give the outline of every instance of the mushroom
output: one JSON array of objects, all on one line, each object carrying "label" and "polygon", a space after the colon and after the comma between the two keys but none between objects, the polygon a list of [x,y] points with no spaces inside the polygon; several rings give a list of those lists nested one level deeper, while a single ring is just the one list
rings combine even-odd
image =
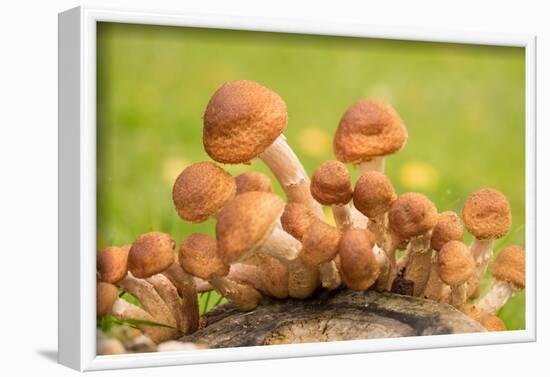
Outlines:
[{"label": "mushroom", "polygon": [[310,225],[306,230],[302,239],[302,249],[300,256],[305,265],[312,268],[319,266],[322,286],[327,289],[332,290],[338,288],[341,284],[341,278],[335,263],[334,259],[338,253],[338,245],[341,235],[340,231],[336,228],[324,222],[317,220]]},{"label": "mushroom", "polygon": [[[398,197],[391,205],[388,214],[389,239],[385,248],[390,262],[390,275],[386,282],[386,289],[390,288],[397,274],[396,249],[404,240],[410,240],[415,239],[414,254],[421,255],[424,253],[427,245],[429,250],[429,239],[431,232],[437,221],[437,210],[434,204],[426,197],[420,193],[410,192]],[[409,257],[413,259],[413,252]]]},{"label": "mushroom", "polygon": [[407,131],[405,125],[395,110],[383,100],[377,99],[364,99],[354,104],[346,111],[341,119],[333,141],[333,149],[336,157],[340,162],[358,164],[361,174],[372,170],[380,172],[384,172],[384,156],[395,153],[405,145],[407,138]]},{"label": "mushroom", "polygon": [[282,133],[287,124],[288,115],[285,102],[278,94],[254,81],[244,80],[238,80],[225,83],[211,97],[204,114],[203,143],[207,154],[217,162],[234,164],[247,163],[258,157],[267,165],[281,185],[290,202],[298,202],[307,206],[321,219],[323,215],[320,205],[311,198],[309,187],[310,183],[307,173],[297,157],[287,143]]},{"label": "mushroom", "polygon": [[127,245],[119,247],[113,246],[104,248],[98,253],[97,260],[97,270],[101,281],[113,284],[115,284],[122,280],[126,275],[128,270],[128,255],[131,245]]},{"label": "mushroom", "polygon": [[351,182],[351,178],[345,165],[338,161],[331,160],[323,163],[316,168],[311,179],[311,193],[314,199],[323,205],[331,206],[336,224],[341,229],[358,228],[365,229],[367,225],[367,219],[354,208],[348,205],[353,196],[353,188]]},{"label": "mushroom", "polygon": [[175,241],[170,235],[160,232],[149,232],[141,235],[135,240],[130,249],[128,257],[128,269],[136,278],[145,278],[161,272],[170,266],[174,260],[174,255]]},{"label": "mushroom", "polygon": [[281,262],[274,258],[264,255],[257,255],[243,263],[233,263],[230,267],[228,278],[239,283],[251,285],[265,295],[279,299],[283,299],[288,297],[288,270]]},{"label": "mushroom", "polygon": [[485,273],[493,252],[493,244],[494,240],[500,238],[506,234],[511,227],[512,220],[510,208],[508,201],[502,193],[493,189],[482,189],[470,195],[466,201],[462,211],[462,215],[466,229],[475,237],[470,247],[476,263],[476,269],[469,283],[469,289],[468,296],[473,297],[479,295],[479,287],[480,281]]},{"label": "mushroom", "polygon": [[367,230],[355,229],[351,229],[343,232],[338,248],[342,277],[346,285],[353,290],[365,290],[372,286],[376,281],[380,272],[379,266],[375,255],[372,250],[374,245],[374,235]]},{"label": "mushroom", "polygon": [[376,237],[377,242],[379,246],[384,246],[385,240],[385,228],[386,226],[385,215],[396,198],[396,193],[390,180],[382,173],[375,171],[369,171],[360,176],[356,184],[353,194],[353,202],[355,207],[364,215],[369,219],[368,228]]},{"label": "mushroom", "polygon": [[200,223],[217,214],[224,205],[228,201],[234,197],[236,192],[236,186],[235,179],[227,172],[213,163],[209,162],[199,162],[189,166],[180,173],[175,182],[172,191],[172,199],[178,214],[181,219],[195,223]]},{"label": "mushroom", "polygon": [[495,315],[489,315],[482,320],[481,323],[487,330],[491,332],[502,331],[507,331],[506,326],[502,320],[498,317]]},{"label": "mushroom", "polygon": [[480,299],[476,306],[479,310],[493,316],[509,299],[515,295],[516,291],[524,289],[525,285],[525,253],[523,247],[516,245],[505,247],[494,260],[492,271],[493,277],[492,286],[485,296]]},{"label": "mushroom", "polygon": [[[176,287],[178,293],[181,294],[183,301],[179,309],[172,304],[170,309],[178,311],[172,315],[179,320],[180,330],[183,334],[193,333],[198,327],[198,301],[197,294],[194,283],[191,277],[186,275],[174,262],[175,241],[170,235],[160,232],[150,232],[141,235],[135,240],[131,247],[128,258],[128,267],[133,276],[140,278],[148,278],[161,273]],[[174,293],[170,287],[166,285],[161,277],[158,277],[153,280],[156,289],[160,291],[161,296],[170,302],[174,302]]]},{"label": "mushroom", "polygon": [[[459,216],[455,212],[447,211],[439,214],[437,223],[432,232],[431,241],[431,248],[437,252],[448,242],[453,240],[460,241],[464,241],[464,229]],[[437,269],[437,262],[433,257],[430,263],[429,277],[422,296],[437,301],[446,301],[447,298],[450,298],[450,287],[443,282],[440,278]]]},{"label": "mushroom", "polygon": [[444,245],[439,251],[437,255],[438,274],[443,282],[451,286],[451,305],[459,308],[464,305],[467,298],[468,287],[467,282],[473,273],[475,266],[474,260],[469,248],[461,241],[452,240]]},{"label": "mushroom", "polygon": [[236,184],[236,191],[237,195],[246,192],[250,191],[254,191],[273,192],[272,185],[270,178],[265,174],[259,172],[249,171],[251,172],[246,172],[239,175],[235,178]]},{"label": "mushroom", "polygon": [[287,203],[280,219],[283,229],[299,241],[301,241],[306,230],[314,221],[319,221],[315,214],[310,209],[304,205],[299,203]]},{"label": "mushroom", "polygon": [[231,303],[241,310],[246,311],[254,309],[257,305],[261,298],[261,294],[255,289],[249,285],[241,284],[231,280],[226,277],[229,271],[229,267],[223,263],[218,252],[217,247],[216,240],[207,235],[197,233],[193,233],[184,240],[180,247],[179,254],[179,263],[186,272],[192,275],[197,276],[208,281],[213,287],[217,291]]},{"label": "mushroom", "polygon": [[220,211],[217,217],[216,234],[218,249],[223,260],[226,265],[246,260],[256,254],[264,254],[274,257],[283,263],[289,270],[289,296],[296,298],[305,298],[312,294],[318,285],[319,278],[317,270],[306,266],[299,257],[301,247],[301,243],[282,229],[279,219],[284,207],[284,201],[274,194],[263,192],[255,191],[241,194],[237,196]]},{"label": "mushroom", "polygon": [[96,315],[101,316],[109,314],[114,303],[118,298],[118,290],[116,286],[112,284],[105,282],[98,282],[96,286]]}]

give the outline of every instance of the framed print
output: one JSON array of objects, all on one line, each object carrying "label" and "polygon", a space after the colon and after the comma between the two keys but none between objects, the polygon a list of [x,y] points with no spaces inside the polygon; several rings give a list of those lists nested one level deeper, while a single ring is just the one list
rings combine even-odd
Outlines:
[{"label": "framed print", "polygon": [[94,370],[533,341],[535,337],[535,58],[535,37],[419,30],[396,30],[364,25],[278,19],[249,19],[219,15],[164,14],[78,7],[59,14],[59,362],[77,370]]}]

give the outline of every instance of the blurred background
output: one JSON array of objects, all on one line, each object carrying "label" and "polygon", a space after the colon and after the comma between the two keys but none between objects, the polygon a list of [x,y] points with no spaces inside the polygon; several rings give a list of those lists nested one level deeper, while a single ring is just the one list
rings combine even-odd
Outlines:
[{"label": "blurred background", "polygon": [[[525,200],[525,62],[523,49],[517,48],[268,33],[102,23],[98,26],[97,141],[97,248],[131,243],[139,234],[154,230],[170,233],[179,243],[193,231],[214,235],[214,222],[210,220],[202,224],[189,224],[180,220],[172,204],[171,189],[176,176],[191,163],[210,160],[202,148],[202,116],[210,96],[225,81],[240,79],[255,80],[279,93],[287,103],[290,121],[284,134],[310,174],[322,161],[333,159],[332,138],[341,116],[351,104],[362,98],[377,97],[388,101],[400,114],[408,128],[409,138],[405,149],[386,159],[386,173],[392,180],[398,193],[417,190],[432,199],[440,211],[451,210],[459,212],[468,194],[482,187],[492,187],[503,192],[509,199],[513,215],[512,231],[494,244],[496,252],[508,244],[524,244]],[[520,292],[498,313],[509,329],[521,329],[525,327],[524,295]],[[250,169],[271,174],[260,162],[249,165],[228,165],[223,167],[235,175]],[[217,295],[201,298],[202,311],[218,302]],[[485,291],[490,281],[488,273],[483,286]],[[355,180],[358,172],[350,166]]]}]

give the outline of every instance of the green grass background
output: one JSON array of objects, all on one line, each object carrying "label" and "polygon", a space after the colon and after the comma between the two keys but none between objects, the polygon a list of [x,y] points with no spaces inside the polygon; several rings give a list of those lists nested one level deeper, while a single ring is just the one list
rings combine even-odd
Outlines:
[{"label": "green grass background", "polygon": [[[386,160],[386,170],[398,192],[419,191],[429,196],[440,210],[460,210],[468,193],[483,187],[494,187],[508,196],[513,212],[513,228],[505,238],[496,242],[495,250],[512,243],[524,244],[525,200],[524,118],[525,112],[525,62],[523,49],[517,48],[284,34],[100,23],[98,27],[98,102],[97,247],[130,243],[141,233],[154,230],[169,232],[179,242],[192,232],[214,233],[214,221],[193,225],[179,220],[171,202],[171,186],[177,174],[191,163],[209,159],[202,147],[202,114],[211,95],[226,80],[253,79],[279,93],[287,103],[290,120],[285,135],[309,172],[324,160],[333,159],[332,137],[343,111],[358,99],[369,97],[384,98],[396,108],[407,125],[409,136],[406,148]],[[525,328],[524,295],[519,293],[499,312],[509,329]],[[252,169],[269,173],[261,163],[255,162],[248,166],[225,166],[233,175]],[[358,173],[350,166],[355,179]]]}]

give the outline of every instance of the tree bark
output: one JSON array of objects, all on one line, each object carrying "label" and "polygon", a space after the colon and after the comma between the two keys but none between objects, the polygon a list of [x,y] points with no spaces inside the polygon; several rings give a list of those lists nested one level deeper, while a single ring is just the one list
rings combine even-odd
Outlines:
[{"label": "tree bark", "polygon": [[209,348],[235,347],[277,344],[304,343],[346,340],[464,333],[486,331],[481,325],[454,308],[448,305],[414,297],[373,291],[357,292],[345,289],[336,291],[322,291],[312,298],[305,300],[277,300],[265,299],[254,311],[242,312],[228,304],[216,307],[205,315],[206,326],[193,334],[180,338],[184,342],[191,342],[203,345]]}]

